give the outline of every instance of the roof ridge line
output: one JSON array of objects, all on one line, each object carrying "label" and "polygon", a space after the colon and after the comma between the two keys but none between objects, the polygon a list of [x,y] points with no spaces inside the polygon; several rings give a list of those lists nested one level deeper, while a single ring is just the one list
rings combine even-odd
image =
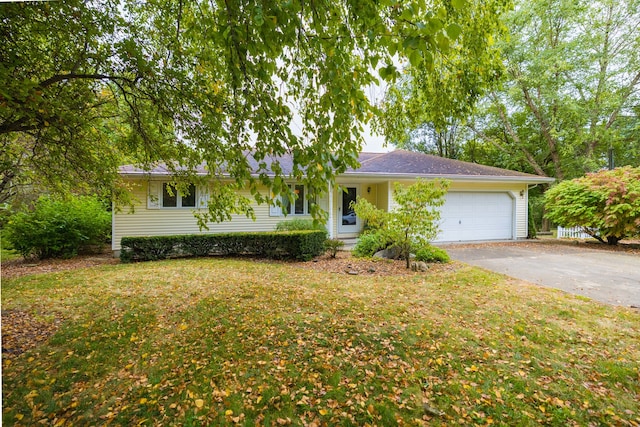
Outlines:
[{"label": "roof ridge line", "polygon": [[[388,152],[386,153],[377,153],[379,155],[377,155],[373,156],[360,162],[361,164],[361,165],[372,160],[378,159],[378,158],[386,155],[389,154]],[[363,153],[365,152],[361,152],[361,154]],[[375,153],[373,153],[371,154],[377,154]]]}]

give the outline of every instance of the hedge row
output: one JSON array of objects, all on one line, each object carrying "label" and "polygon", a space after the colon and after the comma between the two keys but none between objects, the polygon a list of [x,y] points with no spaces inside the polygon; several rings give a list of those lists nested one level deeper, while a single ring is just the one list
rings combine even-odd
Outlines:
[{"label": "hedge row", "polygon": [[300,231],[209,234],[161,236],[145,237],[122,237],[120,257],[122,262],[147,261],[179,257],[201,257],[215,255],[254,255],[280,259],[294,259],[307,261],[323,253],[326,236],[326,231],[298,230]]}]

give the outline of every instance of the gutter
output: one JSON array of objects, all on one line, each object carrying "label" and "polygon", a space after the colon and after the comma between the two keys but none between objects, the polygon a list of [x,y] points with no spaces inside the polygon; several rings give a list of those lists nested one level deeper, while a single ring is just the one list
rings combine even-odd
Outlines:
[{"label": "gutter", "polygon": [[[381,180],[379,179],[394,180],[414,180],[418,178],[434,179],[439,178],[453,181],[480,182],[525,182],[535,184],[552,183],[556,181],[555,178],[536,176],[503,176],[481,175],[436,174],[413,174],[391,173],[380,174],[370,173],[356,173],[346,173],[335,176],[336,180],[348,178],[370,179]],[[136,172],[119,173],[122,176],[128,178],[139,178],[168,177],[173,175],[168,172],[151,172],[142,171]],[[203,172],[197,172],[196,176],[205,176],[208,174]],[[230,175],[225,174],[222,178],[232,179]],[[259,174],[252,174],[253,177],[259,177]]]},{"label": "gutter", "polygon": [[544,177],[540,176],[506,176],[484,175],[469,175],[447,174],[412,174],[390,173],[383,174],[361,173],[348,173],[337,176],[336,178],[343,178],[347,177],[373,179],[389,178],[390,179],[404,179],[408,180],[420,178],[424,178],[433,179],[437,178],[448,179],[454,181],[470,181],[493,182],[528,182],[536,184],[549,183],[555,182],[555,178]]}]

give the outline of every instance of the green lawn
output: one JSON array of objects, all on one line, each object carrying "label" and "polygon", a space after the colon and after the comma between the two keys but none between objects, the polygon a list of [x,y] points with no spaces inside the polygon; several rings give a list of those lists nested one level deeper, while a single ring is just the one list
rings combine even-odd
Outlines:
[{"label": "green lawn", "polygon": [[29,311],[42,321],[50,321],[54,314],[65,318],[58,332],[45,344],[12,359],[3,358],[3,416],[5,425],[53,424],[172,425],[455,425],[640,425],[640,313],[607,306],[551,290],[526,285],[477,269],[454,264],[423,275],[378,278],[318,272],[292,264],[271,264],[243,260],[201,259],[109,266],[2,281],[2,308]]}]

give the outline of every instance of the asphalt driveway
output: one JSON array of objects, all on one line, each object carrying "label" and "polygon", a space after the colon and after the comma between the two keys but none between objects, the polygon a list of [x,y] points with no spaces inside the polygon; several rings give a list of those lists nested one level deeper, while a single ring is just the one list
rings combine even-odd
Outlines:
[{"label": "asphalt driveway", "polygon": [[496,272],[543,286],[560,289],[570,293],[581,295],[609,304],[640,308],[640,255],[609,251],[562,244],[553,244],[541,242],[506,243],[467,245],[454,245],[445,247],[452,259],[458,260]]}]

